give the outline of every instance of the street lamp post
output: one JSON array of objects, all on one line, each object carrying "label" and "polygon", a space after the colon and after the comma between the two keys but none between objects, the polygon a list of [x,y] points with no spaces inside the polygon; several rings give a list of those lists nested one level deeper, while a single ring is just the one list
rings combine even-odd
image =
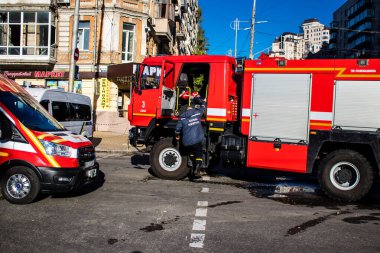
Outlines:
[{"label": "street lamp post", "polygon": [[255,21],[256,9],[256,0],[253,0],[252,16],[251,23],[251,29],[250,46],[249,55],[249,59],[253,59],[254,55],[253,52],[254,42],[255,24],[263,23],[267,23],[269,21]]},{"label": "street lamp post", "polygon": [[232,28],[230,23],[230,25],[231,29],[235,30],[235,37],[234,54],[235,59],[237,56],[237,48],[238,32],[240,30],[246,30],[250,29],[250,27],[246,28],[240,29],[240,23],[243,22],[249,22],[247,21],[242,21],[237,19],[239,18],[237,18],[231,23],[233,23],[233,27]]},{"label": "street lamp post", "polygon": [[69,78],[68,91],[71,92],[73,91],[74,82],[75,66],[76,65],[74,57],[74,53],[77,46],[78,31],[79,17],[80,0],[76,0],[75,3],[74,18],[74,22],[72,36],[71,52],[70,63]]},{"label": "street lamp post", "polygon": [[250,45],[249,58],[252,59],[253,59],[253,53],[254,33],[255,20],[256,8],[256,0],[253,0],[252,16],[251,25],[251,30]]}]

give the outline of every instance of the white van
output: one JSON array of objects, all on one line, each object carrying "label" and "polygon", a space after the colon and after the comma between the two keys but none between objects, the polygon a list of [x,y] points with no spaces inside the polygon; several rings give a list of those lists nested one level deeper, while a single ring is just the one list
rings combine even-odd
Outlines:
[{"label": "white van", "polygon": [[68,130],[76,134],[79,134],[88,138],[91,139],[93,134],[93,120],[91,110],[91,99],[87,96],[75,93],[66,92],[58,89],[30,88],[28,87],[24,89],[30,94],[58,121]]}]

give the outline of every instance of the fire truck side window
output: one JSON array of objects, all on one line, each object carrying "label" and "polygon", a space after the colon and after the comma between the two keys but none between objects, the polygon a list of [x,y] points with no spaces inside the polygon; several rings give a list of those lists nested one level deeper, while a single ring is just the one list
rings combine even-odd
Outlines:
[{"label": "fire truck side window", "polygon": [[159,88],[161,73],[161,66],[150,66],[145,65],[143,68],[141,78],[140,89],[142,90],[151,89],[155,89]]},{"label": "fire truck side window", "polygon": [[177,83],[177,87],[180,89],[183,89],[187,87],[191,92],[198,92],[200,96],[204,99],[207,95],[208,84],[209,80],[209,76],[210,68],[209,64],[205,63],[191,63],[189,64],[184,64],[182,68],[182,70],[180,76],[181,77],[187,76],[186,82],[185,83],[180,77],[179,79]]}]

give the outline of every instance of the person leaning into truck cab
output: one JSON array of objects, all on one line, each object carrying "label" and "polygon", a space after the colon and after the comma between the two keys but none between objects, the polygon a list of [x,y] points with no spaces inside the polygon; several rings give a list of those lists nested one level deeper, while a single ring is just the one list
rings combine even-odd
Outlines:
[{"label": "person leaning into truck cab", "polygon": [[176,124],[175,136],[177,140],[180,140],[180,136],[182,132],[182,142],[186,149],[190,154],[194,156],[195,160],[193,158],[193,167],[190,175],[190,179],[199,178],[200,176],[200,171],[202,163],[202,144],[205,138],[201,120],[203,114],[205,109],[205,102],[200,98],[199,94],[195,94],[195,95],[192,99],[192,104],[188,107],[186,111],[180,115],[177,125]]}]

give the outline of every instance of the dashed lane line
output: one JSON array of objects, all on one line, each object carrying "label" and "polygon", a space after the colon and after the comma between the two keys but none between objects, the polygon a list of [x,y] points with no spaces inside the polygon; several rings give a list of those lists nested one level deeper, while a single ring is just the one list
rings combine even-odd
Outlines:
[{"label": "dashed lane line", "polygon": [[208,187],[204,187],[201,189],[201,193],[208,193],[209,192],[209,188]]},{"label": "dashed lane line", "polygon": [[198,217],[207,217],[207,208],[197,208],[196,211],[195,216]]},{"label": "dashed lane line", "polygon": [[[197,207],[195,213],[196,220],[195,218],[194,220],[192,230],[193,232],[198,231],[206,231],[206,221],[207,213],[208,201],[198,201],[197,203]],[[205,233],[201,233],[197,232],[199,233],[191,233],[190,241],[189,246],[192,248],[204,248]],[[202,193],[207,193],[209,192],[209,188],[205,187],[204,186],[201,190]]]},{"label": "dashed lane line", "polygon": [[205,234],[198,234],[192,233],[191,236],[191,241],[189,245],[190,247],[195,248],[203,248],[204,244],[205,236]]}]

